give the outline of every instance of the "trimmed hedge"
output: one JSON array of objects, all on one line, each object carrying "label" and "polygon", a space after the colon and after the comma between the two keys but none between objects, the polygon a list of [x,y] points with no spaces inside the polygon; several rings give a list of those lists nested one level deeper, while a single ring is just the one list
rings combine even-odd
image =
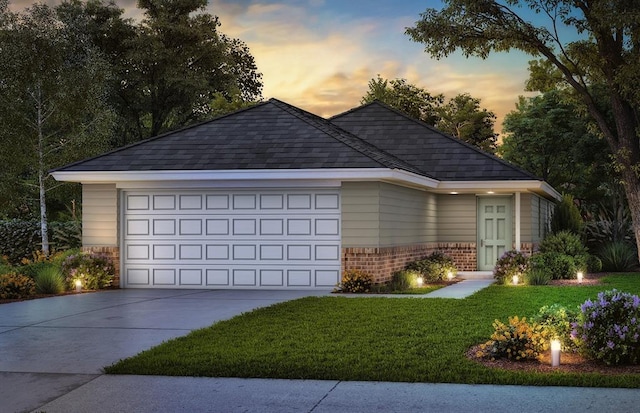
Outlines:
[{"label": "trimmed hedge", "polygon": [[[23,258],[33,259],[33,252],[40,250],[41,239],[40,238],[40,221],[6,220],[0,222],[0,256],[6,256],[8,261],[12,264],[19,264]],[[80,248],[81,244],[81,232],[80,223],[73,221],[68,221],[64,222],[49,222],[49,237],[52,249]]]}]

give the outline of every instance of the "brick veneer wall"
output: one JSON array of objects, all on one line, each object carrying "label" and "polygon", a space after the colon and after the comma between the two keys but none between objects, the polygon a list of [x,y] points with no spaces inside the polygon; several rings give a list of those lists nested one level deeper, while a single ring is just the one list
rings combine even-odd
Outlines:
[{"label": "brick veneer wall", "polygon": [[115,246],[109,247],[97,247],[82,247],[83,251],[92,253],[104,256],[112,260],[115,270],[114,279],[112,285],[113,288],[119,288],[120,284],[120,256],[119,247]]},{"label": "brick veneer wall", "polygon": [[476,251],[476,243],[429,243],[425,244],[406,246],[375,248],[342,248],[342,271],[354,269],[362,270],[372,274],[375,283],[383,283],[390,281],[393,273],[404,268],[408,263],[425,257],[436,251],[442,252],[452,258],[459,271],[473,271],[477,268]]}]

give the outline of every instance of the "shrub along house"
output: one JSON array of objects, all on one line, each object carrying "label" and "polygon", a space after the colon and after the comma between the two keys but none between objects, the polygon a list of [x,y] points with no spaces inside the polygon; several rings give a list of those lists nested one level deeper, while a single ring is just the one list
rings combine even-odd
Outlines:
[{"label": "shrub along house", "polygon": [[201,124],[175,131],[54,170],[53,175],[57,180],[83,183],[83,247],[113,256],[120,271],[120,287],[193,288],[331,288],[339,281],[342,270],[356,268],[370,272],[379,283],[409,262],[439,250],[450,255],[460,271],[491,270],[500,254],[513,248],[531,250],[544,235],[557,192],[545,182],[520,169],[377,102],[360,107],[326,120],[277,100],[272,100]]}]

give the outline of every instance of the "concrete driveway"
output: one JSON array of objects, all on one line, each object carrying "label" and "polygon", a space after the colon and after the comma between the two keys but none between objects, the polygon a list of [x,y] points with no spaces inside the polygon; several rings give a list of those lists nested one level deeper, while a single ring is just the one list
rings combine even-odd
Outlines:
[{"label": "concrete driveway", "polygon": [[268,291],[246,290],[146,290],[128,289],[55,297],[0,305],[0,412],[30,411],[94,379],[102,373],[102,368],[124,358],[129,357],[169,339],[185,335],[191,331],[257,308],[309,295],[327,295],[329,291]]}]

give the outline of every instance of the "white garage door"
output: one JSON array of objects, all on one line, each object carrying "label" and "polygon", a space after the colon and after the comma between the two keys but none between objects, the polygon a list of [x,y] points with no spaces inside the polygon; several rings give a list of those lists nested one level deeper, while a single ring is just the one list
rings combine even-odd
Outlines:
[{"label": "white garage door", "polygon": [[340,190],[330,190],[318,190],[204,191],[163,192],[159,191],[129,191],[124,193],[123,222],[123,277],[125,287],[192,288],[331,288],[339,281],[340,265]]}]

